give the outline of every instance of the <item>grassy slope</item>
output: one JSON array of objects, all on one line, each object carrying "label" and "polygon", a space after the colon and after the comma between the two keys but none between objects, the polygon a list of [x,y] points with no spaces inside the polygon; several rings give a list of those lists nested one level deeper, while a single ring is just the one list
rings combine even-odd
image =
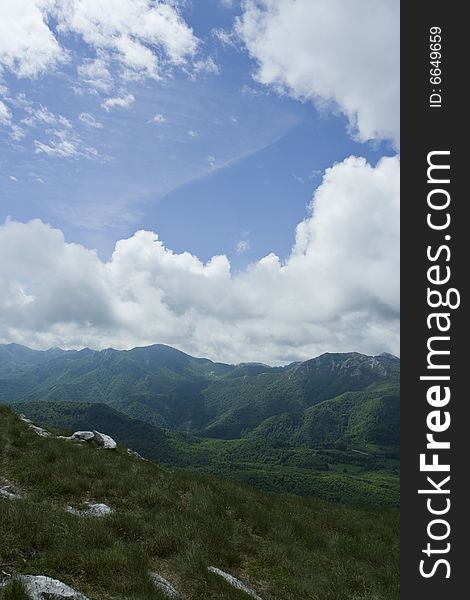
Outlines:
[{"label": "grassy slope", "polygon": [[[0,563],[8,570],[53,576],[77,588],[94,600],[122,600],[157,599],[162,597],[149,582],[145,573],[154,568],[174,583],[187,600],[241,600],[247,597],[205,570],[208,565],[215,565],[248,581],[265,600],[394,600],[398,598],[398,512],[393,510],[363,510],[316,500],[271,495],[199,475],[169,471],[154,464],[129,457],[122,451],[100,451],[88,445],[77,445],[61,440],[40,438],[25,427],[9,409],[0,406],[0,475],[19,484],[28,496],[23,501],[0,500]],[[107,502],[116,509],[115,515],[99,520],[78,518],[65,512],[64,506],[87,498]]]}]

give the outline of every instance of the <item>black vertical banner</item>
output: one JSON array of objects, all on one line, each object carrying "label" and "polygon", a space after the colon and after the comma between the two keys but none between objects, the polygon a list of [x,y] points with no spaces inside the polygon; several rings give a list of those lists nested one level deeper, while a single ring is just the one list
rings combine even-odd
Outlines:
[{"label": "black vertical banner", "polygon": [[466,217],[470,203],[469,193],[463,182],[470,172],[467,163],[469,139],[468,117],[470,105],[464,91],[468,86],[467,54],[464,50],[469,37],[461,3],[429,0],[424,3],[401,3],[401,206],[402,337],[401,360],[402,377],[401,530],[401,599],[410,600],[421,598],[450,600],[466,597],[470,568],[468,561],[468,547],[470,502],[465,489],[469,481],[468,457],[470,436],[468,410],[470,399],[464,383],[470,376],[468,293],[470,227]]}]

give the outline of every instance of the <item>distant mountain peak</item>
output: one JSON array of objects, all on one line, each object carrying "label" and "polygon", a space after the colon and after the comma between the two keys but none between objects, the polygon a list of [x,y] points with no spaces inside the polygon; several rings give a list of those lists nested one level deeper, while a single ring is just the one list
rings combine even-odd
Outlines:
[{"label": "distant mountain peak", "polygon": [[379,354],[375,356],[377,356],[399,361],[400,360],[399,357],[387,352],[383,352]]}]

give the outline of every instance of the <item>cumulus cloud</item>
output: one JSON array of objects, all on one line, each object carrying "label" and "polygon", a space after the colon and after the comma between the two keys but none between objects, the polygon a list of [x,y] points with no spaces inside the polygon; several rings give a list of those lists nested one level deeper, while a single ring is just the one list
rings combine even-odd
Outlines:
[{"label": "cumulus cloud", "polygon": [[125,347],[160,342],[174,345],[188,352],[226,361],[260,360],[275,363],[308,358],[324,351],[398,352],[399,271],[398,256],[398,158],[384,158],[374,167],[361,158],[351,157],[328,169],[314,195],[308,217],[297,226],[294,247],[285,261],[270,253],[240,273],[233,274],[226,256],[215,256],[205,264],[188,252],[178,254],[165,247],[154,232],[139,231],[130,238],[119,241],[110,260],[104,263],[95,252],[76,244],[66,243],[61,232],[38,220],[27,223],[8,221],[0,228],[0,341],[17,341],[37,347],[60,346]]},{"label": "cumulus cloud", "polygon": [[333,104],[333,109],[338,109],[348,117],[352,133],[362,141],[374,139],[388,139],[399,145],[399,3],[394,0],[362,0],[358,3],[345,0],[245,0],[242,15],[237,21],[236,29],[258,66],[255,77],[260,83],[271,86],[298,99],[315,102],[318,107]]}]

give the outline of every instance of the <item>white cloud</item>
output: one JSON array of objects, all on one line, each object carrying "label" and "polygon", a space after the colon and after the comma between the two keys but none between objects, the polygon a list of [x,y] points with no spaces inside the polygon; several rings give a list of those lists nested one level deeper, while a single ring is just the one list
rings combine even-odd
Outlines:
[{"label": "white cloud", "polygon": [[15,341],[39,347],[60,346],[124,347],[160,342],[171,344],[191,353],[227,361],[258,360],[275,363],[307,358],[325,351],[357,350],[365,352],[398,351],[399,260],[397,254],[399,230],[398,208],[399,158],[384,158],[374,168],[361,158],[351,157],[328,169],[313,198],[310,215],[297,226],[295,244],[289,257],[284,262],[271,253],[234,276],[226,256],[215,256],[205,264],[188,252],[177,254],[166,248],[155,233],[140,230],[130,238],[119,241],[109,262],[102,262],[94,252],[76,244],[65,243],[61,232],[37,220],[25,224],[7,221],[0,229],[0,341]]},{"label": "white cloud", "polygon": [[57,4],[58,29],[62,32],[79,34],[87,44],[99,51],[107,53],[109,57],[116,61],[124,68],[147,77],[158,77],[163,64],[182,65],[197,52],[198,42],[191,29],[179,15],[173,2],[154,2],[148,0],[86,0],[60,0]]},{"label": "white cloud", "polygon": [[123,108],[127,108],[134,103],[135,99],[133,94],[124,94],[119,96],[108,98],[100,105],[108,112],[116,107]]},{"label": "white cloud", "polygon": [[18,141],[22,139],[26,136],[26,131],[22,128],[15,124],[11,124],[11,132],[10,134],[13,140]]},{"label": "white cloud", "polygon": [[101,57],[93,60],[88,60],[83,64],[78,66],[78,75],[85,83],[98,92],[105,93],[110,93],[114,86],[113,78],[108,68],[107,61]]},{"label": "white cloud", "polygon": [[219,0],[220,5],[224,8],[229,9],[234,9],[237,3],[236,0]]},{"label": "white cloud", "polygon": [[228,47],[237,48],[237,37],[233,31],[228,31],[222,28],[214,28],[211,32],[212,34],[219,42],[223,47]]},{"label": "white cloud", "polygon": [[102,123],[98,122],[92,114],[88,113],[81,113],[79,116],[79,121],[83,123],[88,127],[96,129],[102,128],[103,127]]},{"label": "white cloud", "polygon": [[56,69],[60,63],[67,61],[72,53],[62,44],[66,44],[68,35],[79,36],[97,56],[79,66],[78,72],[83,81],[98,91],[109,93],[113,86],[113,77],[110,71],[110,65],[115,64],[124,78],[146,77],[159,78],[165,70],[175,66],[183,66],[195,59],[199,49],[199,41],[189,26],[179,14],[177,4],[171,0],[156,2],[151,0],[51,0],[1,0],[0,5],[0,69],[7,69],[20,77],[34,77]]},{"label": "white cloud", "polygon": [[219,66],[216,63],[212,57],[206,57],[208,58],[194,60],[192,64],[192,69],[193,67],[194,74],[192,74],[190,72],[194,79],[194,75],[203,74],[211,74],[215,75],[219,74],[220,70]]},{"label": "white cloud", "polygon": [[151,118],[149,122],[157,123],[158,124],[162,124],[166,122],[168,120],[161,114],[157,113]]},{"label": "white cloud", "polygon": [[4,102],[0,100],[0,124],[5,125],[10,125],[12,116],[10,111],[9,109]]},{"label": "white cloud", "polygon": [[41,106],[35,108],[30,105],[26,105],[25,109],[29,116],[21,120],[21,124],[24,126],[35,127],[43,125],[55,126],[65,128],[71,128],[71,124],[69,120],[62,115],[52,113],[47,107]]},{"label": "white cloud", "polygon": [[48,25],[47,20],[48,15],[52,13],[55,4],[54,0],[1,0],[0,5],[0,72],[2,67],[13,72],[19,77],[35,77],[49,70],[56,68],[59,63],[64,62],[67,58],[67,51],[61,47]]},{"label": "white cloud", "polygon": [[242,254],[246,252],[250,249],[250,245],[249,241],[245,239],[242,239],[237,243],[236,250],[238,254]]},{"label": "white cloud", "polygon": [[[16,123],[9,122],[11,138],[16,141],[21,140],[31,134],[31,143],[35,153],[54,157],[69,158],[73,157],[98,158],[99,154],[96,148],[88,145],[74,129],[70,120],[61,114],[51,112],[48,108],[41,105],[36,106],[22,96],[10,99],[10,101],[17,110],[22,110],[26,115]],[[89,113],[80,113],[78,120],[91,128],[99,128],[103,126]]]},{"label": "white cloud", "polygon": [[320,107],[333,103],[333,108],[337,108],[347,116],[353,133],[361,140],[388,139],[399,145],[399,3],[394,0],[362,0],[358,3],[345,0],[245,0],[243,16],[237,20],[236,28],[258,66],[255,77],[262,84],[269,85],[298,99],[313,101]]},{"label": "white cloud", "polygon": [[72,134],[66,129],[57,129],[49,132],[53,137],[46,143],[39,140],[34,140],[35,154],[46,154],[47,156],[63,158],[75,158],[82,157],[91,159],[99,156],[98,151],[93,147],[88,147],[84,145],[80,137],[76,134]]}]

